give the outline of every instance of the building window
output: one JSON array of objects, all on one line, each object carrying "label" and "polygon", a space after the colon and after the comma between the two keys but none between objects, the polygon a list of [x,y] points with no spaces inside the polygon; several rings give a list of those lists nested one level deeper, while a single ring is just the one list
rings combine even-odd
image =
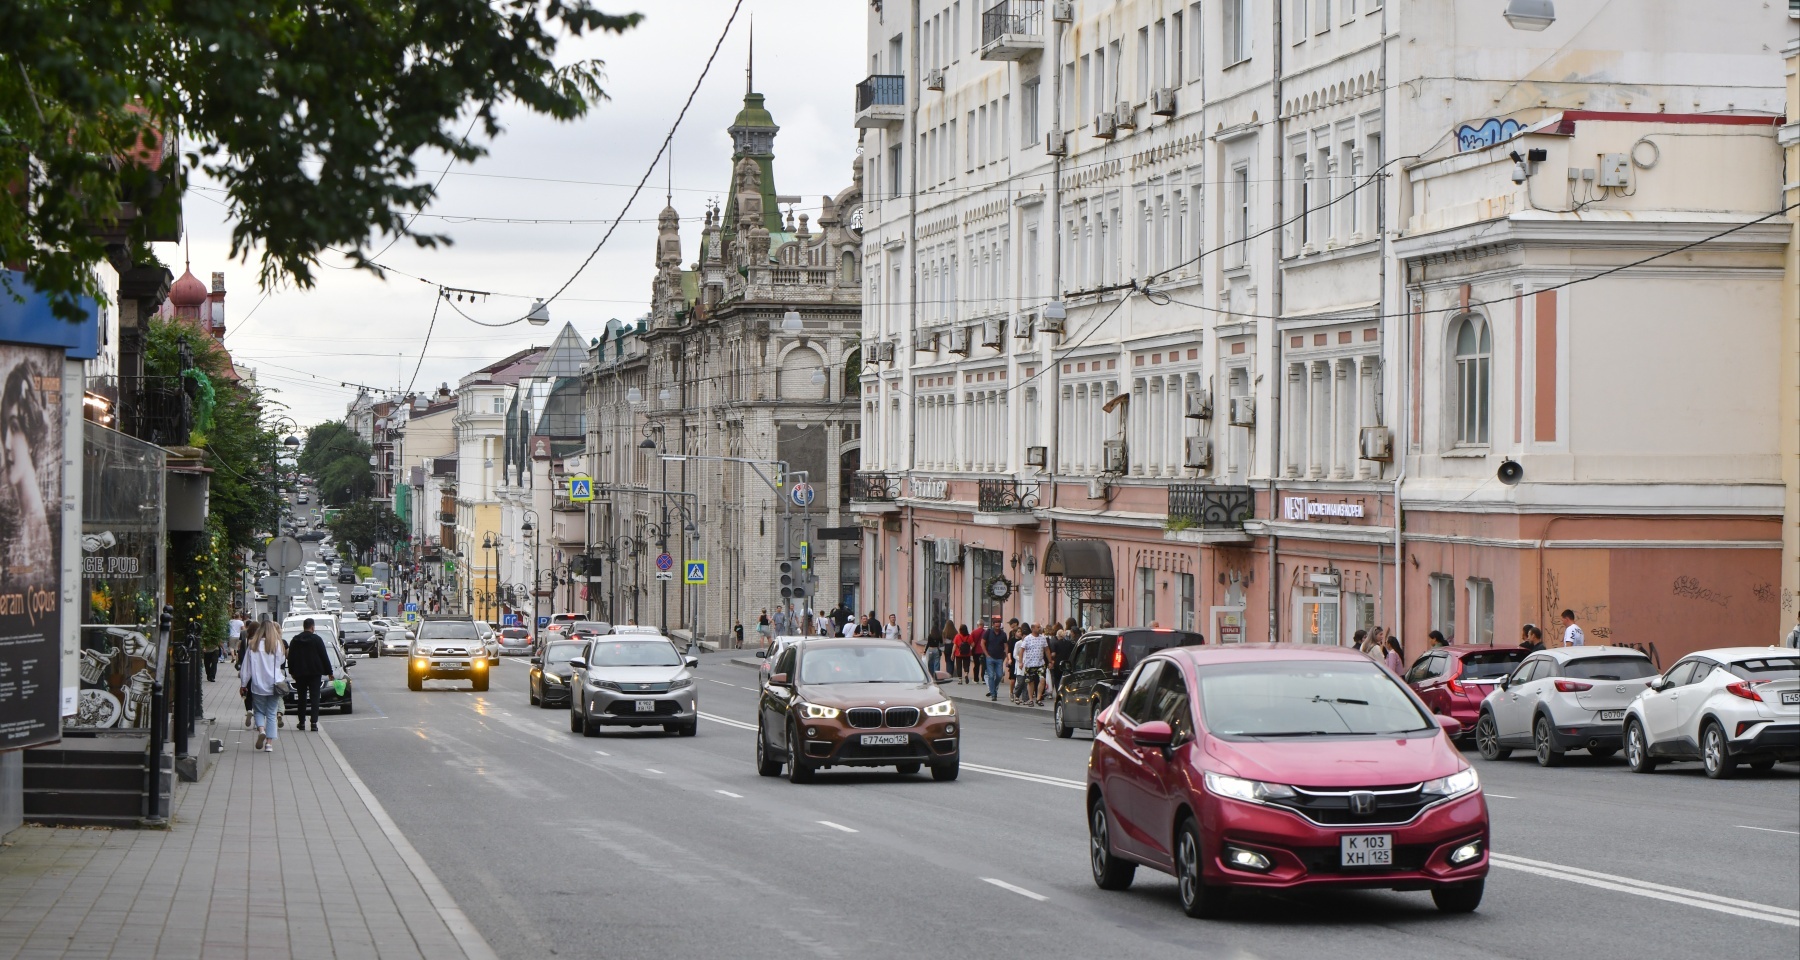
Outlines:
[{"label": "building window", "polygon": [[977,611],[979,622],[990,623],[995,616],[1003,616],[1004,601],[994,600],[986,585],[992,580],[1004,574],[1004,555],[1000,550],[971,549],[974,579],[973,590],[978,594]]},{"label": "building window", "polygon": [[1140,566],[1137,572],[1140,599],[1139,626],[1148,626],[1156,621],[1156,590],[1155,569]]},{"label": "building window", "polygon": [[1483,318],[1468,315],[1453,326],[1456,380],[1456,444],[1461,445],[1486,445],[1489,441],[1490,364],[1492,349],[1490,328]]},{"label": "building window", "polygon": [[1246,60],[1251,56],[1254,23],[1253,0],[1223,0],[1223,29],[1226,64],[1230,65]]},{"label": "building window", "polygon": [[1429,577],[1430,591],[1430,616],[1431,628],[1440,631],[1448,641],[1454,642],[1456,635],[1456,593],[1454,580],[1450,575],[1434,574]]},{"label": "building window", "polygon": [[503,414],[505,411],[505,402],[503,397],[492,397],[492,412],[496,414]]},{"label": "building window", "polygon": [[902,145],[897,144],[890,147],[888,151],[889,167],[888,173],[889,187],[889,196],[896,199],[900,196],[902,184]]},{"label": "building window", "polygon": [[1251,200],[1249,190],[1249,166],[1245,164],[1233,168],[1231,176],[1231,202],[1234,214],[1229,231],[1232,235],[1227,238],[1232,243],[1228,250],[1227,262],[1231,267],[1247,265],[1247,242],[1251,227]]},{"label": "building window", "polygon": [[1041,84],[1040,78],[1034,78],[1022,84],[1021,99],[1021,146],[1031,146],[1039,143],[1039,108]]},{"label": "building window", "polygon": [[1185,631],[1193,631],[1197,628],[1195,606],[1195,580],[1192,574],[1183,573],[1176,575],[1179,592],[1179,617],[1178,628]]},{"label": "building window", "polygon": [[1477,644],[1491,645],[1494,641],[1494,587],[1491,580],[1471,578],[1467,581],[1468,603],[1470,622],[1469,642]]}]

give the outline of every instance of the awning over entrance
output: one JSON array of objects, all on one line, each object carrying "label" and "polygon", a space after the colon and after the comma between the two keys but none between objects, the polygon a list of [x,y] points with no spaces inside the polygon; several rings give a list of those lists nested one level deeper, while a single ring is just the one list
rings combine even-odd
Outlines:
[{"label": "awning over entrance", "polygon": [[1046,553],[1042,569],[1045,576],[1072,579],[1099,579],[1112,580],[1114,576],[1110,547],[1105,541],[1081,539],[1053,540]]}]

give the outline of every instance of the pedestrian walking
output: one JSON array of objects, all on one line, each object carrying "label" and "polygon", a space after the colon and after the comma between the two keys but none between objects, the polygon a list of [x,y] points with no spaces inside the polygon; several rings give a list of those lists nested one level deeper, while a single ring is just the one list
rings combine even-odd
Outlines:
[{"label": "pedestrian walking", "polygon": [[997,701],[998,688],[1008,650],[1005,635],[998,624],[999,618],[997,614],[994,618],[995,623],[984,632],[982,650],[984,661],[983,669],[990,701]]},{"label": "pedestrian walking", "polygon": [[856,636],[860,631],[861,627],[855,619],[846,617],[839,629],[838,635],[848,638]]},{"label": "pedestrian walking", "polygon": [[941,670],[943,660],[946,632],[950,635],[952,642],[959,629],[947,625],[945,630],[934,631],[928,636],[926,652],[928,671],[934,679]]},{"label": "pedestrian walking", "polygon": [[1441,630],[1433,629],[1427,634],[1432,648],[1449,646],[1449,642]]},{"label": "pedestrian walking", "polygon": [[217,668],[222,655],[228,650],[235,651],[240,644],[245,625],[245,615],[240,611],[236,611],[228,622],[228,636],[225,644],[215,646],[203,652],[206,676],[209,682],[216,681]]},{"label": "pedestrian walking", "polygon": [[285,661],[285,649],[278,624],[265,620],[255,629],[255,635],[247,641],[243,659],[240,665],[241,691],[251,703],[258,732],[254,749],[272,753],[277,736],[278,716],[282,703],[279,687],[284,683],[283,668]]},{"label": "pedestrian walking", "polygon": [[1372,629],[1364,640],[1360,648],[1361,652],[1377,662],[1384,662],[1386,650],[1385,635],[1385,629],[1379,625]]},{"label": "pedestrian walking", "polygon": [[761,647],[766,649],[771,643],[773,626],[768,610],[764,607],[759,615],[756,628]]},{"label": "pedestrian walking", "polygon": [[1545,646],[1540,628],[1533,624],[1528,624],[1523,625],[1520,647],[1529,653],[1545,650]]},{"label": "pedestrian walking", "polygon": [[978,619],[970,632],[969,649],[970,657],[969,674],[971,683],[980,684],[984,682],[985,670],[985,638],[988,627]]},{"label": "pedestrian walking", "polygon": [[1030,625],[1026,625],[1025,632],[1016,649],[1017,662],[1024,672],[1025,701],[1032,706],[1042,705],[1044,692],[1044,675],[1048,660],[1049,643],[1042,633]]},{"label": "pedestrian walking", "polygon": [[1386,642],[1387,648],[1385,655],[1385,665],[1396,674],[1400,674],[1404,668],[1402,645],[1398,637],[1389,637]]},{"label": "pedestrian walking", "polygon": [[887,622],[882,629],[882,636],[887,639],[892,640],[899,640],[901,633],[900,628],[897,622],[897,618],[895,614],[890,613]]},{"label": "pedestrian walking", "polygon": [[1049,678],[1050,694],[1053,701],[1060,697],[1060,681],[1067,671],[1067,667],[1072,659],[1075,646],[1075,639],[1073,633],[1065,627],[1053,624],[1055,633],[1049,648]]},{"label": "pedestrian walking", "polygon": [[735,648],[742,649],[744,645],[744,627],[740,619],[734,623],[733,633],[734,631]]},{"label": "pedestrian walking", "polygon": [[772,624],[774,635],[784,636],[791,634],[789,612],[784,608],[778,608],[772,619]]},{"label": "pedestrian walking", "polygon": [[1585,646],[1585,631],[1577,624],[1574,612],[1570,609],[1565,609],[1561,615],[1564,625],[1563,646]]},{"label": "pedestrian walking", "polygon": [[297,706],[297,729],[305,732],[310,718],[310,731],[317,732],[319,700],[323,680],[332,674],[333,669],[323,638],[314,631],[315,620],[307,617],[302,624],[302,631],[290,641],[287,652],[288,668],[295,686]]}]

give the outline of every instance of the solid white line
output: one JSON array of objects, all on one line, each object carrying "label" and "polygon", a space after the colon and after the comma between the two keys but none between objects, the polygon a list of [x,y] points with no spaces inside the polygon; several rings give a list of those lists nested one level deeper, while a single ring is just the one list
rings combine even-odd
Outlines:
[{"label": "solid white line", "polygon": [[854,834],[860,831],[831,821],[820,820],[816,823],[844,832]]},{"label": "solid white line", "polygon": [[725,681],[721,681],[710,678],[702,678],[708,682],[712,682],[717,684],[729,686],[736,686]]},{"label": "solid white line", "polygon": [[1484,792],[1484,796],[1487,797],[1503,799],[1518,799],[1516,796],[1502,795]]},{"label": "solid white line", "polygon": [[740,685],[738,688],[744,690],[752,692],[758,692],[756,688],[746,687]]},{"label": "solid white line", "polygon": [[1048,739],[1044,738],[1026,737],[1025,739],[1038,742],[1053,742]]},{"label": "solid white line", "polygon": [[327,732],[321,731],[321,739],[362,801],[370,815],[393,845],[402,860],[412,872],[430,902],[469,960],[498,960],[497,955],[420,855],[392,820],[373,793],[356,774]]},{"label": "solid white line", "polygon": [[985,882],[1036,901],[1042,902],[1047,901],[1047,897],[1032,891],[995,878],[981,878]]},{"label": "solid white line", "polygon": [[654,774],[660,775],[664,775],[663,771],[658,770],[653,768],[645,768],[647,772]]},{"label": "solid white line", "polygon": [[736,720],[707,713],[700,712],[699,716],[706,719],[742,729],[751,730],[757,729],[755,725]]},{"label": "solid white line", "polygon": [[1800,928],[1800,911],[1751,902],[1541,861],[1496,853],[1490,855],[1490,863],[1499,867],[1708,910]]},{"label": "solid white line", "polygon": [[1761,827],[1745,825],[1737,825],[1738,828],[1766,832],[1771,832],[1796,836],[1800,836],[1800,831]]},{"label": "solid white line", "polygon": [[960,765],[963,769],[1047,785],[1082,790],[1087,788],[1083,782],[1007,769],[974,764],[964,761]]},{"label": "solid white line", "polygon": [[715,790],[715,791],[715,792],[734,799],[743,799],[742,795],[721,789]]},{"label": "solid white line", "polygon": [[609,757],[612,755],[605,751],[595,750],[595,753],[601,756]]}]

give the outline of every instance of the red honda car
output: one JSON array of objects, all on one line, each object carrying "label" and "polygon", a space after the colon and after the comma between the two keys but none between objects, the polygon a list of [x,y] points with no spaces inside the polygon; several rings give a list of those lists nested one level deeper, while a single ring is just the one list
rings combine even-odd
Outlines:
[{"label": "red honda car", "polygon": [[1144,660],[1097,722],[1088,775],[1090,857],[1094,880],[1104,890],[1125,890],[1139,864],[1176,875],[1181,906],[1192,917],[1218,916],[1232,887],[1274,889],[1341,887],[1430,890],[1440,911],[1466,913],[1479,907],[1488,870],[1489,818],[1476,774],[1451,742],[1456,720],[1435,717],[1403,683],[1353,649],[1282,644],[1170,647]]},{"label": "red honda car", "polygon": [[1462,725],[1463,736],[1472,736],[1484,700],[1500,682],[1509,676],[1528,651],[1516,646],[1453,645],[1429,650],[1418,658],[1404,674],[1405,681],[1434,714],[1453,717]]}]

